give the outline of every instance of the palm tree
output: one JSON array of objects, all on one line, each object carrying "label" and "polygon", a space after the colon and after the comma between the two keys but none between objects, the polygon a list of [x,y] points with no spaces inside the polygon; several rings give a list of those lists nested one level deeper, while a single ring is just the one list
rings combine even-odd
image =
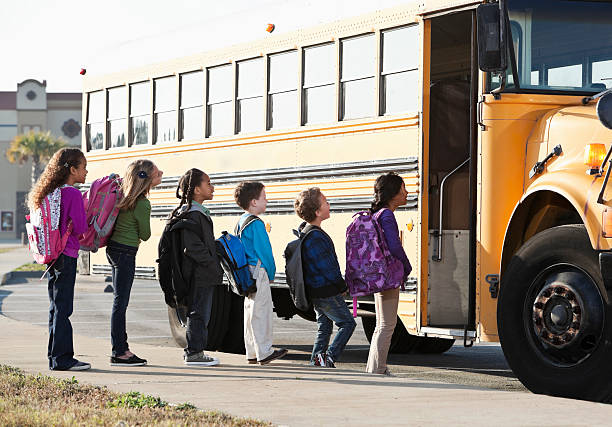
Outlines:
[{"label": "palm tree", "polygon": [[11,143],[10,147],[6,152],[6,156],[9,162],[23,164],[31,159],[32,161],[31,184],[34,185],[42,172],[43,166],[53,155],[58,150],[66,146],[66,142],[61,138],[56,138],[51,135],[50,131],[44,132],[38,132],[30,131],[29,133],[16,136]]}]

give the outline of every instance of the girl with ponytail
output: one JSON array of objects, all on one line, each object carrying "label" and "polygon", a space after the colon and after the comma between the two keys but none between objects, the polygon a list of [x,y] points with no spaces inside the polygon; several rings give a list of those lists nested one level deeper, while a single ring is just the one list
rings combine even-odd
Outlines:
[{"label": "girl with ponytail", "polygon": [[147,361],[138,357],[129,350],[126,329],[126,313],[135,273],[135,259],[140,242],[148,240],[151,234],[150,223],[151,205],[147,197],[151,189],[161,183],[163,172],[152,162],[148,160],[137,160],[128,165],[127,169],[122,181],[123,198],[118,205],[120,211],[116,221],[112,236],[106,249],[107,258],[112,268],[113,289],[114,297],[111,318],[111,332],[112,354],[110,360],[111,366],[141,366],[146,365]]},{"label": "girl with ponytail", "polygon": [[[405,282],[412,268],[400,242],[398,225],[394,215],[395,210],[407,202],[407,192],[402,177],[392,172],[380,176],[376,179],[374,189],[374,200],[370,209],[373,214],[384,209],[379,215],[378,220],[390,251],[393,256],[401,261],[404,268],[404,274],[402,282]],[[399,299],[399,287],[391,289],[374,294],[376,317],[376,327],[372,337],[366,372],[390,375],[386,363],[392,335],[396,325]]]},{"label": "girl with ponytail", "polygon": [[194,168],[187,171],[179,180],[176,196],[180,201],[179,206],[173,211],[170,221],[180,220],[185,223],[174,231],[181,233],[182,247],[172,249],[180,250],[182,254],[181,273],[184,278],[189,278],[189,297],[187,303],[187,328],[186,332],[187,346],[184,350],[183,360],[186,365],[203,366],[211,366],[219,364],[219,360],[204,353],[207,345],[208,331],[208,326],[211,314],[214,286],[222,285],[223,271],[216,253],[213,225],[209,209],[203,205],[204,201],[213,200],[214,188],[208,175],[199,169]]}]

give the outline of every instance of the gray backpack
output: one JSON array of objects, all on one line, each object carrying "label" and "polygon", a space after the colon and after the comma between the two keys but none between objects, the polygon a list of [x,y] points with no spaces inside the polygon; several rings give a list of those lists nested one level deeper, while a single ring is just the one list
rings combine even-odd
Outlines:
[{"label": "gray backpack", "polygon": [[287,244],[284,253],[285,261],[286,259],[285,268],[286,278],[292,299],[297,309],[301,311],[306,312],[311,309],[311,303],[308,298],[305,287],[302,265],[302,260],[301,249],[304,238],[316,228],[310,225],[303,226],[307,223],[303,223],[297,230],[293,230],[293,233],[299,238]]}]

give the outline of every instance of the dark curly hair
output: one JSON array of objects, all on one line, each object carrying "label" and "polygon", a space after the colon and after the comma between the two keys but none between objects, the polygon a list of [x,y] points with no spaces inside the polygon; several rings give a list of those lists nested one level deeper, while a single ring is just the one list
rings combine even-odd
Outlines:
[{"label": "dark curly hair", "polygon": [[313,221],[316,217],[316,212],[321,206],[321,199],[322,193],[318,187],[313,187],[299,193],[294,203],[294,207],[295,211],[299,217],[307,222]]},{"label": "dark curly hair", "polygon": [[389,202],[398,194],[402,187],[403,181],[402,177],[394,172],[390,172],[378,177],[375,182],[374,189],[374,202],[373,200],[370,210],[372,214],[383,208],[388,206]]},{"label": "dark curly hair", "polygon": [[245,181],[240,183],[239,183],[234,192],[234,198],[236,202],[242,209],[247,210],[249,207],[252,200],[257,200],[260,196],[262,191],[265,187],[263,183],[254,181]]},{"label": "dark curly hair", "polygon": [[28,206],[31,211],[36,210],[40,205],[43,199],[57,188],[65,184],[71,172],[71,167],[78,168],[85,159],[83,152],[79,148],[67,147],[59,150],[53,155],[42,174],[31,190],[28,195]]}]

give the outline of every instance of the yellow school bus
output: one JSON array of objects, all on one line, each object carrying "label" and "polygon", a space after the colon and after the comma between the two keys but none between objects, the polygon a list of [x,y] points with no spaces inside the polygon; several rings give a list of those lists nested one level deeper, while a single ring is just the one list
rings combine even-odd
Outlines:
[{"label": "yellow school bus", "polygon": [[[408,203],[396,212],[402,242],[414,268],[400,297],[399,319],[390,351],[442,353],[457,341],[467,346],[480,341],[500,341],[506,358],[518,378],[533,392],[608,402],[612,394],[611,288],[612,284],[612,214],[607,190],[612,136],[611,95],[604,92],[612,83],[612,3],[601,1],[547,0],[512,0],[493,2],[451,0],[422,0],[393,8],[187,57],[101,76],[89,76],[84,80],[83,121],[87,128],[83,142],[91,178],[122,170],[136,158],[150,158],[165,172],[162,184],[151,192],[153,237],[137,252],[137,276],[156,278],[157,244],[167,216],[176,203],[175,190],[179,176],[192,166],[207,171],[216,187],[214,200],[209,203],[217,232],[233,229],[240,212],[231,194],[240,180],[263,180],[270,202],[263,218],[269,233],[279,272],[272,286],[275,312],[285,319],[297,314],[312,320],[312,313],[299,313],[292,304],[283,275],[283,251],[300,221],[293,212],[293,199],[300,190],[318,185],[331,201],[332,218],[324,224],[335,243],[340,261],[344,259],[345,231],[354,213],[370,207],[375,177],[392,170],[403,176],[409,193]],[[242,300],[223,288],[216,294],[208,347],[237,352],[242,348]],[[375,327],[373,299],[359,299],[358,312],[368,338]],[[84,258],[85,269],[96,275],[110,272],[103,250]],[[169,309],[170,324],[179,345],[184,341],[184,313]]]}]

